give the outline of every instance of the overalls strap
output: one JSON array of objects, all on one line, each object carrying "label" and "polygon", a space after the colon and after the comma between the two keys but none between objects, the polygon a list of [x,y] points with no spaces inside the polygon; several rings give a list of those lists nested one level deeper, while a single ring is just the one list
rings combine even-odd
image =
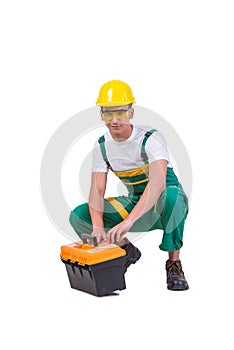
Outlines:
[{"label": "overalls strap", "polygon": [[153,133],[157,131],[156,129],[152,129],[146,132],[142,143],[141,150],[141,155],[144,162],[146,165],[148,162],[148,157],[146,153],[145,146],[146,143],[148,139]]},{"label": "overalls strap", "polygon": [[103,159],[106,163],[109,169],[110,167],[111,169],[111,166],[107,158],[105,144],[105,138],[103,134],[98,140],[98,142],[99,142],[102,155]]},{"label": "overalls strap", "polygon": [[[156,129],[152,129],[146,132],[142,143],[141,150],[141,155],[144,162],[146,165],[148,162],[148,157],[145,150],[145,145],[148,139],[153,133],[157,131]],[[109,169],[111,166],[107,158],[105,144],[105,138],[103,134],[98,140],[100,147],[103,159],[106,163]]]}]

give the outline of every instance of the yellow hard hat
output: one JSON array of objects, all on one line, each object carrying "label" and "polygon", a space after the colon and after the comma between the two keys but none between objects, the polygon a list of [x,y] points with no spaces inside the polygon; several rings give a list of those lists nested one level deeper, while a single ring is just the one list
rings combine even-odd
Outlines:
[{"label": "yellow hard hat", "polygon": [[97,99],[96,105],[101,106],[117,106],[126,105],[130,104],[135,103],[135,99],[132,94],[132,91],[129,85],[119,80],[113,80],[106,83],[100,88],[99,95]]}]

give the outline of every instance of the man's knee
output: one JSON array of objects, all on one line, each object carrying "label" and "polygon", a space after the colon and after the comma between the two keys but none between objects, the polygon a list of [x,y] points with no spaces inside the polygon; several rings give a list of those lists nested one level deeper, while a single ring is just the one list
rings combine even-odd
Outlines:
[{"label": "man's knee", "polygon": [[169,185],[162,194],[158,202],[158,206],[157,208],[159,213],[170,213],[175,211],[172,209],[178,209],[179,211],[183,210],[183,212],[188,210],[187,199],[187,198],[184,192],[179,188],[175,186],[171,187]]},{"label": "man's knee", "polygon": [[164,209],[173,208],[177,200],[178,196],[178,188],[176,187],[167,187],[162,193],[158,201],[158,205],[157,203],[158,208],[157,208],[160,213],[162,213]]},{"label": "man's knee", "polygon": [[86,222],[90,220],[90,217],[88,205],[89,204],[85,203],[77,207],[72,211],[71,212],[69,217],[69,221],[72,227],[77,230],[77,226],[78,227],[80,222]]},{"label": "man's knee", "polygon": [[71,211],[69,218],[69,221],[72,227],[75,228],[77,225],[78,219],[75,213],[73,212],[75,211]]},{"label": "man's knee", "polygon": [[166,190],[166,205],[172,207],[174,207],[177,202],[178,202],[179,196],[179,189],[176,187],[168,187]]}]

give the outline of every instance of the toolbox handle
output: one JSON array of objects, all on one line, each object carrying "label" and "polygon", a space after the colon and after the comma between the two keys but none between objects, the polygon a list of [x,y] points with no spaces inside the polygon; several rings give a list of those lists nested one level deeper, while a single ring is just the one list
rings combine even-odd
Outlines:
[{"label": "toolbox handle", "polygon": [[94,246],[98,246],[97,239],[97,237],[93,235],[87,234],[81,234],[81,238],[84,244],[86,244],[88,239],[91,240]]}]

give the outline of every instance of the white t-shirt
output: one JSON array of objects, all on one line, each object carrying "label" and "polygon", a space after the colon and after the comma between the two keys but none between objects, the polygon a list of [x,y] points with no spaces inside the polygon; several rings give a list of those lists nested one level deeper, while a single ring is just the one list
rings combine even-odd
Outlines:
[{"label": "white t-shirt", "polygon": [[[141,149],[143,140],[146,132],[152,129],[152,127],[136,125],[133,125],[132,133],[128,139],[120,142],[113,139],[109,131],[109,130],[104,134],[105,140],[105,146],[107,158],[111,166],[114,171],[120,171],[129,170],[143,166],[145,164],[141,156]],[[156,131],[146,140],[145,149],[148,159],[149,164],[156,160],[164,159],[168,161],[168,167],[172,167],[169,157],[167,146],[164,138],[160,132]],[[106,163],[103,159],[99,142],[97,140],[94,145],[92,157],[92,172],[108,172],[108,167]]]}]

